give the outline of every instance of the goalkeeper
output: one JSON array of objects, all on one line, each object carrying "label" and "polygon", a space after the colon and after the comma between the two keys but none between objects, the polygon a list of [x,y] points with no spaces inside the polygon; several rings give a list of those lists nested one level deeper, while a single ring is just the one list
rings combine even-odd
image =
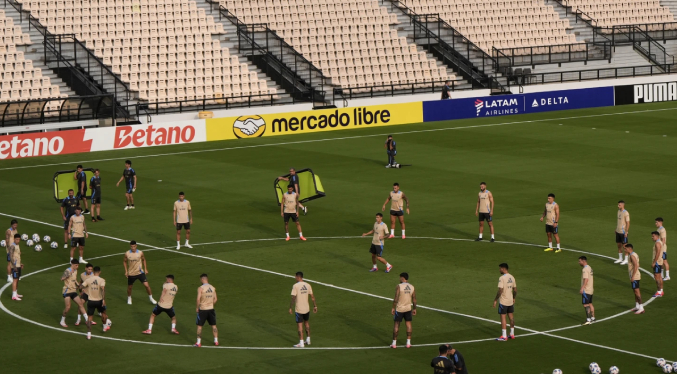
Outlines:
[{"label": "goalkeeper", "polygon": [[[290,168],[290,175],[288,178],[282,176],[278,177],[278,180],[282,180],[290,182],[289,183],[288,187],[292,187],[297,195],[298,196],[300,196],[299,178],[297,174],[296,173],[295,168]],[[298,206],[303,212],[305,216],[307,213],[307,207],[303,206],[299,200],[298,205]]]}]

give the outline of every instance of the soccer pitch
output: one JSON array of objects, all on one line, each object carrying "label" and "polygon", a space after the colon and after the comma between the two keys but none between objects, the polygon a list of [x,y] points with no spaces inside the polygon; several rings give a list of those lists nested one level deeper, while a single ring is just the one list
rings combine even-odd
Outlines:
[{"label": "soccer pitch", "polygon": [[[631,216],[630,242],[634,245],[643,269],[650,271],[654,217],[663,216],[668,233],[677,228],[677,150],[676,105],[664,103],[420,124],[358,130],[2,161],[0,185],[5,196],[0,212],[0,221],[7,227],[11,218],[19,219],[19,233],[50,235],[61,247],[36,252],[23,245],[24,275],[18,286],[24,301],[11,301],[11,288],[2,288],[0,318],[0,347],[7,372],[209,372],[220,369],[240,373],[426,373],[440,343],[452,343],[464,355],[470,373],[549,373],[557,367],[565,373],[589,373],[588,364],[597,361],[604,371],[617,365],[622,373],[660,373],[654,359],[677,360],[677,346],[671,332],[677,330],[676,300],[671,281],[665,282],[665,297],[651,300],[657,286],[648,272],[642,272],[641,289],[646,315],[630,314],[634,301],[626,267],[612,263],[617,254],[614,233],[618,200],[623,199]],[[59,208],[53,197],[52,175],[57,171],[73,169],[78,164],[102,170],[102,222],[86,221],[90,234],[84,256],[103,270],[112,329],[104,335],[97,324],[91,342],[85,339],[86,326],[74,326],[75,308],[67,316],[68,330],[59,326],[63,305],[61,276],[68,260]],[[175,303],[180,336],[170,334],[170,321],[164,313],[156,318],[152,336],[143,335],[153,308],[139,282],[134,285],[133,304],[127,306],[123,256],[131,239],[138,241],[148,261],[148,279],[157,300],[166,274],[174,274],[179,290]],[[291,168],[310,168],[321,177],[327,196],[307,203],[309,212],[300,219],[307,242],[298,241],[295,226],[290,224],[291,241],[285,242],[284,226],[273,190],[273,180]],[[359,237],[370,229],[395,181],[411,201],[411,215],[406,215],[407,239],[387,239],[383,256],[394,266],[392,273],[370,272],[370,237]],[[391,307],[399,272],[408,272],[420,305],[413,321],[412,349],[403,348],[406,335],[402,324],[397,350],[387,348],[392,339]],[[293,274],[302,270],[316,295],[319,311],[311,315],[312,347],[291,349],[298,341],[294,319],[288,312]],[[203,330],[203,348],[191,348],[195,340],[195,302],[200,273],[208,273],[220,297],[216,307],[220,346],[214,348],[209,327]],[[515,304],[516,340],[495,342],[500,333],[499,317],[493,304],[501,262],[507,262],[520,290]],[[476,242],[478,224],[474,213],[479,183],[485,181],[495,200],[496,243]],[[184,190],[194,212],[190,249],[175,250],[175,230],[170,217],[178,192]],[[560,230],[563,253],[542,252],[547,242],[541,217],[548,193],[554,193],[561,209]],[[582,327],[585,317],[579,294],[581,270],[576,259],[584,253],[594,271],[596,324]],[[125,211],[124,186],[115,187],[129,158],[139,177],[134,210]],[[391,132],[398,144],[398,162],[414,166],[387,170],[383,143]]]}]

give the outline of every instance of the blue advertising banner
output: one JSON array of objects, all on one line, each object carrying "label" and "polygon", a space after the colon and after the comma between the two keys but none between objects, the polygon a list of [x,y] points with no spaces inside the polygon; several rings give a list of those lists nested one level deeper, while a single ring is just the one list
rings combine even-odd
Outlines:
[{"label": "blue advertising banner", "polygon": [[614,106],[614,87],[595,88],[554,91],[524,94],[481,97],[423,102],[423,112],[424,122],[498,116],[541,112],[609,106]]}]

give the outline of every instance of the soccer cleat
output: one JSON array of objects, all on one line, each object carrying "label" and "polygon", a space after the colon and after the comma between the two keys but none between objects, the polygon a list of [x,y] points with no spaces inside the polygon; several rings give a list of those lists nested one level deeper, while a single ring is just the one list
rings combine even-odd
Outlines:
[{"label": "soccer cleat", "polygon": [[479,237],[474,240],[476,241],[482,241],[483,239],[484,238],[479,238]]},{"label": "soccer cleat", "polygon": [[396,349],[397,348],[395,344],[391,344],[390,347],[391,348]]},{"label": "soccer cleat", "polygon": [[385,272],[386,273],[388,273],[392,270],[393,266],[391,265],[389,266],[387,266]]},{"label": "soccer cleat", "polygon": [[497,338],[496,341],[506,341],[508,340],[507,337],[502,337],[504,336]]},{"label": "soccer cleat", "polygon": [[66,249],[68,249],[68,245],[66,242],[64,245],[65,250]]},{"label": "soccer cleat", "polygon": [[191,249],[193,248],[190,244],[186,243],[185,245],[184,243],[184,247]]},{"label": "soccer cleat", "polygon": [[99,221],[103,221],[104,220],[101,216],[97,216],[96,219]]},{"label": "soccer cleat", "polygon": [[219,346],[219,342],[214,342],[215,347],[216,346]]},{"label": "soccer cleat", "polygon": [[13,295],[12,300],[16,301],[20,301],[22,300],[21,297],[20,298],[18,294],[17,296],[14,296]]},{"label": "soccer cleat", "polygon": [[97,324],[94,320],[93,322],[92,320],[91,325],[97,325]]},{"label": "soccer cleat", "polygon": [[628,261],[624,260],[619,264],[622,265],[627,265],[628,263]]},{"label": "soccer cleat", "polygon": [[92,222],[97,222],[97,219],[94,217],[92,217],[91,221],[92,219]]},{"label": "soccer cleat", "polygon": [[180,250],[181,247],[180,244],[177,244],[176,250]]},{"label": "soccer cleat", "polygon": [[563,251],[562,250],[561,248],[557,248],[555,251],[555,253],[559,253]]},{"label": "soccer cleat", "polygon": [[104,325],[103,328],[103,332],[105,332],[109,331],[111,327],[107,325]]},{"label": "soccer cleat", "polygon": [[81,322],[79,321],[81,320],[77,320],[75,324],[73,325],[78,326],[79,326]]},{"label": "soccer cleat", "polygon": [[132,205],[130,208],[131,209],[135,209],[135,206]]},{"label": "soccer cleat", "polygon": [[494,241],[495,243],[495,239],[493,238],[489,241],[493,243]]},{"label": "soccer cleat", "polygon": [[127,304],[130,305],[132,305],[132,301],[131,298],[128,298]]},{"label": "soccer cleat", "polygon": [[376,272],[379,270],[377,269],[379,268],[373,267],[368,271],[372,272]]},{"label": "soccer cleat", "polygon": [[148,329],[149,330],[142,331],[143,334],[150,335],[152,334],[152,330]]},{"label": "soccer cleat", "polygon": [[295,348],[304,348],[304,345],[300,343],[293,346]]},{"label": "soccer cleat", "polygon": [[23,298],[25,296],[17,294],[16,296],[20,298]]},{"label": "soccer cleat", "polygon": [[149,301],[152,302],[150,303],[154,305],[158,303],[151,297],[150,299],[149,297]]},{"label": "soccer cleat", "polygon": [[[172,328],[171,333],[178,335],[179,335],[179,332],[174,328]],[[150,331],[149,329],[148,331]]]},{"label": "soccer cleat", "polygon": [[590,321],[587,321],[583,323],[582,326],[590,325],[594,322]]},{"label": "soccer cleat", "polygon": [[68,328],[68,325],[63,322],[60,322],[60,326],[64,328]]},{"label": "soccer cleat", "polygon": [[10,277],[12,276],[8,276],[7,281],[7,283],[12,283],[13,281],[14,280]]},{"label": "soccer cleat", "polygon": [[87,340],[91,340],[91,335],[87,334],[89,335],[86,336]]},{"label": "soccer cleat", "polygon": [[406,347],[407,348],[411,348],[411,344],[406,344],[405,348]]},{"label": "soccer cleat", "polygon": [[288,241],[290,240],[290,238],[288,235],[285,240]]},{"label": "soccer cleat", "polygon": [[388,238],[392,238],[396,237],[392,234],[388,236]]},{"label": "soccer cleat", "polygon": [[384,167],[387,168],[391,168],[391,166],[392,165],[388,164]]},{"label": "soccer cleat", "polygon": [[515,335],[509,335],[509,339],[515,340],[513,339],[515,339]]},{"label": "soccer cleat", "polygon": [[407,237],[404,235],[403,234],[401,238],[404,239]]},{"label": "soccer cleat", "polygon": [[130,209],[130,206],[126,206],[124,209],[125,211]]},{"label": "soccer cleat", "polygon": [[82,214],[90,214],[90,211],[87,209],[85,209],[83,213],[82,211]]},{"label": "soccer cleat", "polygon": [[304,214],[304,216],[307,215],[307,211],[308,211],[307,207],[304,206],[303,210]]},{"label": "soccer cleat", "polygon": [[618,259],[613,262],[616,264],[618,264],[622,262],[624,260],[620,259]]},{"label": "soccer cleat", "polygon": [[669,281],[670,279],[670,277],[668,276],[662,279],[665,281]]},{"label": "soccer cleat", "polygon": [[201,347],[201,343],[196,343],[192,346],[195,347],[199,347],[197,348]]},{"label": "soccer cleat", "polygon": [[304,241],[308,240],[304,237],[302,236],[301,235],[300,240]]},{"label": "soccer cleat", "polygon": [[641,314],[643,314],[646,312],[644,311],[646,310],[643,309],[635,311],[634,315],[635,314],[637,315]]},{"label": "soccer cleat", "polygon": [[85,264],[88,262],[86,261],[81,257],[79,259],[79,263],[84,264]]},{"label": "soccer cleat", "polygon": [[553,248],[547,247],[549,248],[545,248],[544,251],[547,252],[553,251]]},{"label": "soccer cleat", "polygon": [[663,295],[663,293],[661,291],[657,291],[653,296],[655,298],[664,296]]}]

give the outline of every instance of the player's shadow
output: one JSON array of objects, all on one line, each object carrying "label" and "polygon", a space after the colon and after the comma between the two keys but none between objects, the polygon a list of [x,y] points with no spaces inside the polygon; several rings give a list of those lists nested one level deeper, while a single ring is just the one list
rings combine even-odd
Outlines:
[{"label": "player's shadow", "polygon": [[431,221],[427,221],[424,223],[428,226],[430,226],[435,227],[447,232],[461,236],[459,238],[467,237],[468,238],[472,238],[476,237],[476,233],[472,233],[454,228],[446,225],[441,224],[438,222]]},{"label": "player's shadow", "polygon": [[380,327],[375,327],[375,325],[363,321],[359,319],[345,316],[339,314],[338,318],[342,321],[337,325],[342,325],[357,330],[370,336],[378,341],[382,341],[384,336],[383,331]]},{"label": "player's shadow", "polygon": [[352,266],[356,268],[364,268],[365,266],[365,262],[363,261],[358,261],[353,258],[346,256],[333,252],[325,252],[325,256],[330,257],[331,257],[344,263]]}]

